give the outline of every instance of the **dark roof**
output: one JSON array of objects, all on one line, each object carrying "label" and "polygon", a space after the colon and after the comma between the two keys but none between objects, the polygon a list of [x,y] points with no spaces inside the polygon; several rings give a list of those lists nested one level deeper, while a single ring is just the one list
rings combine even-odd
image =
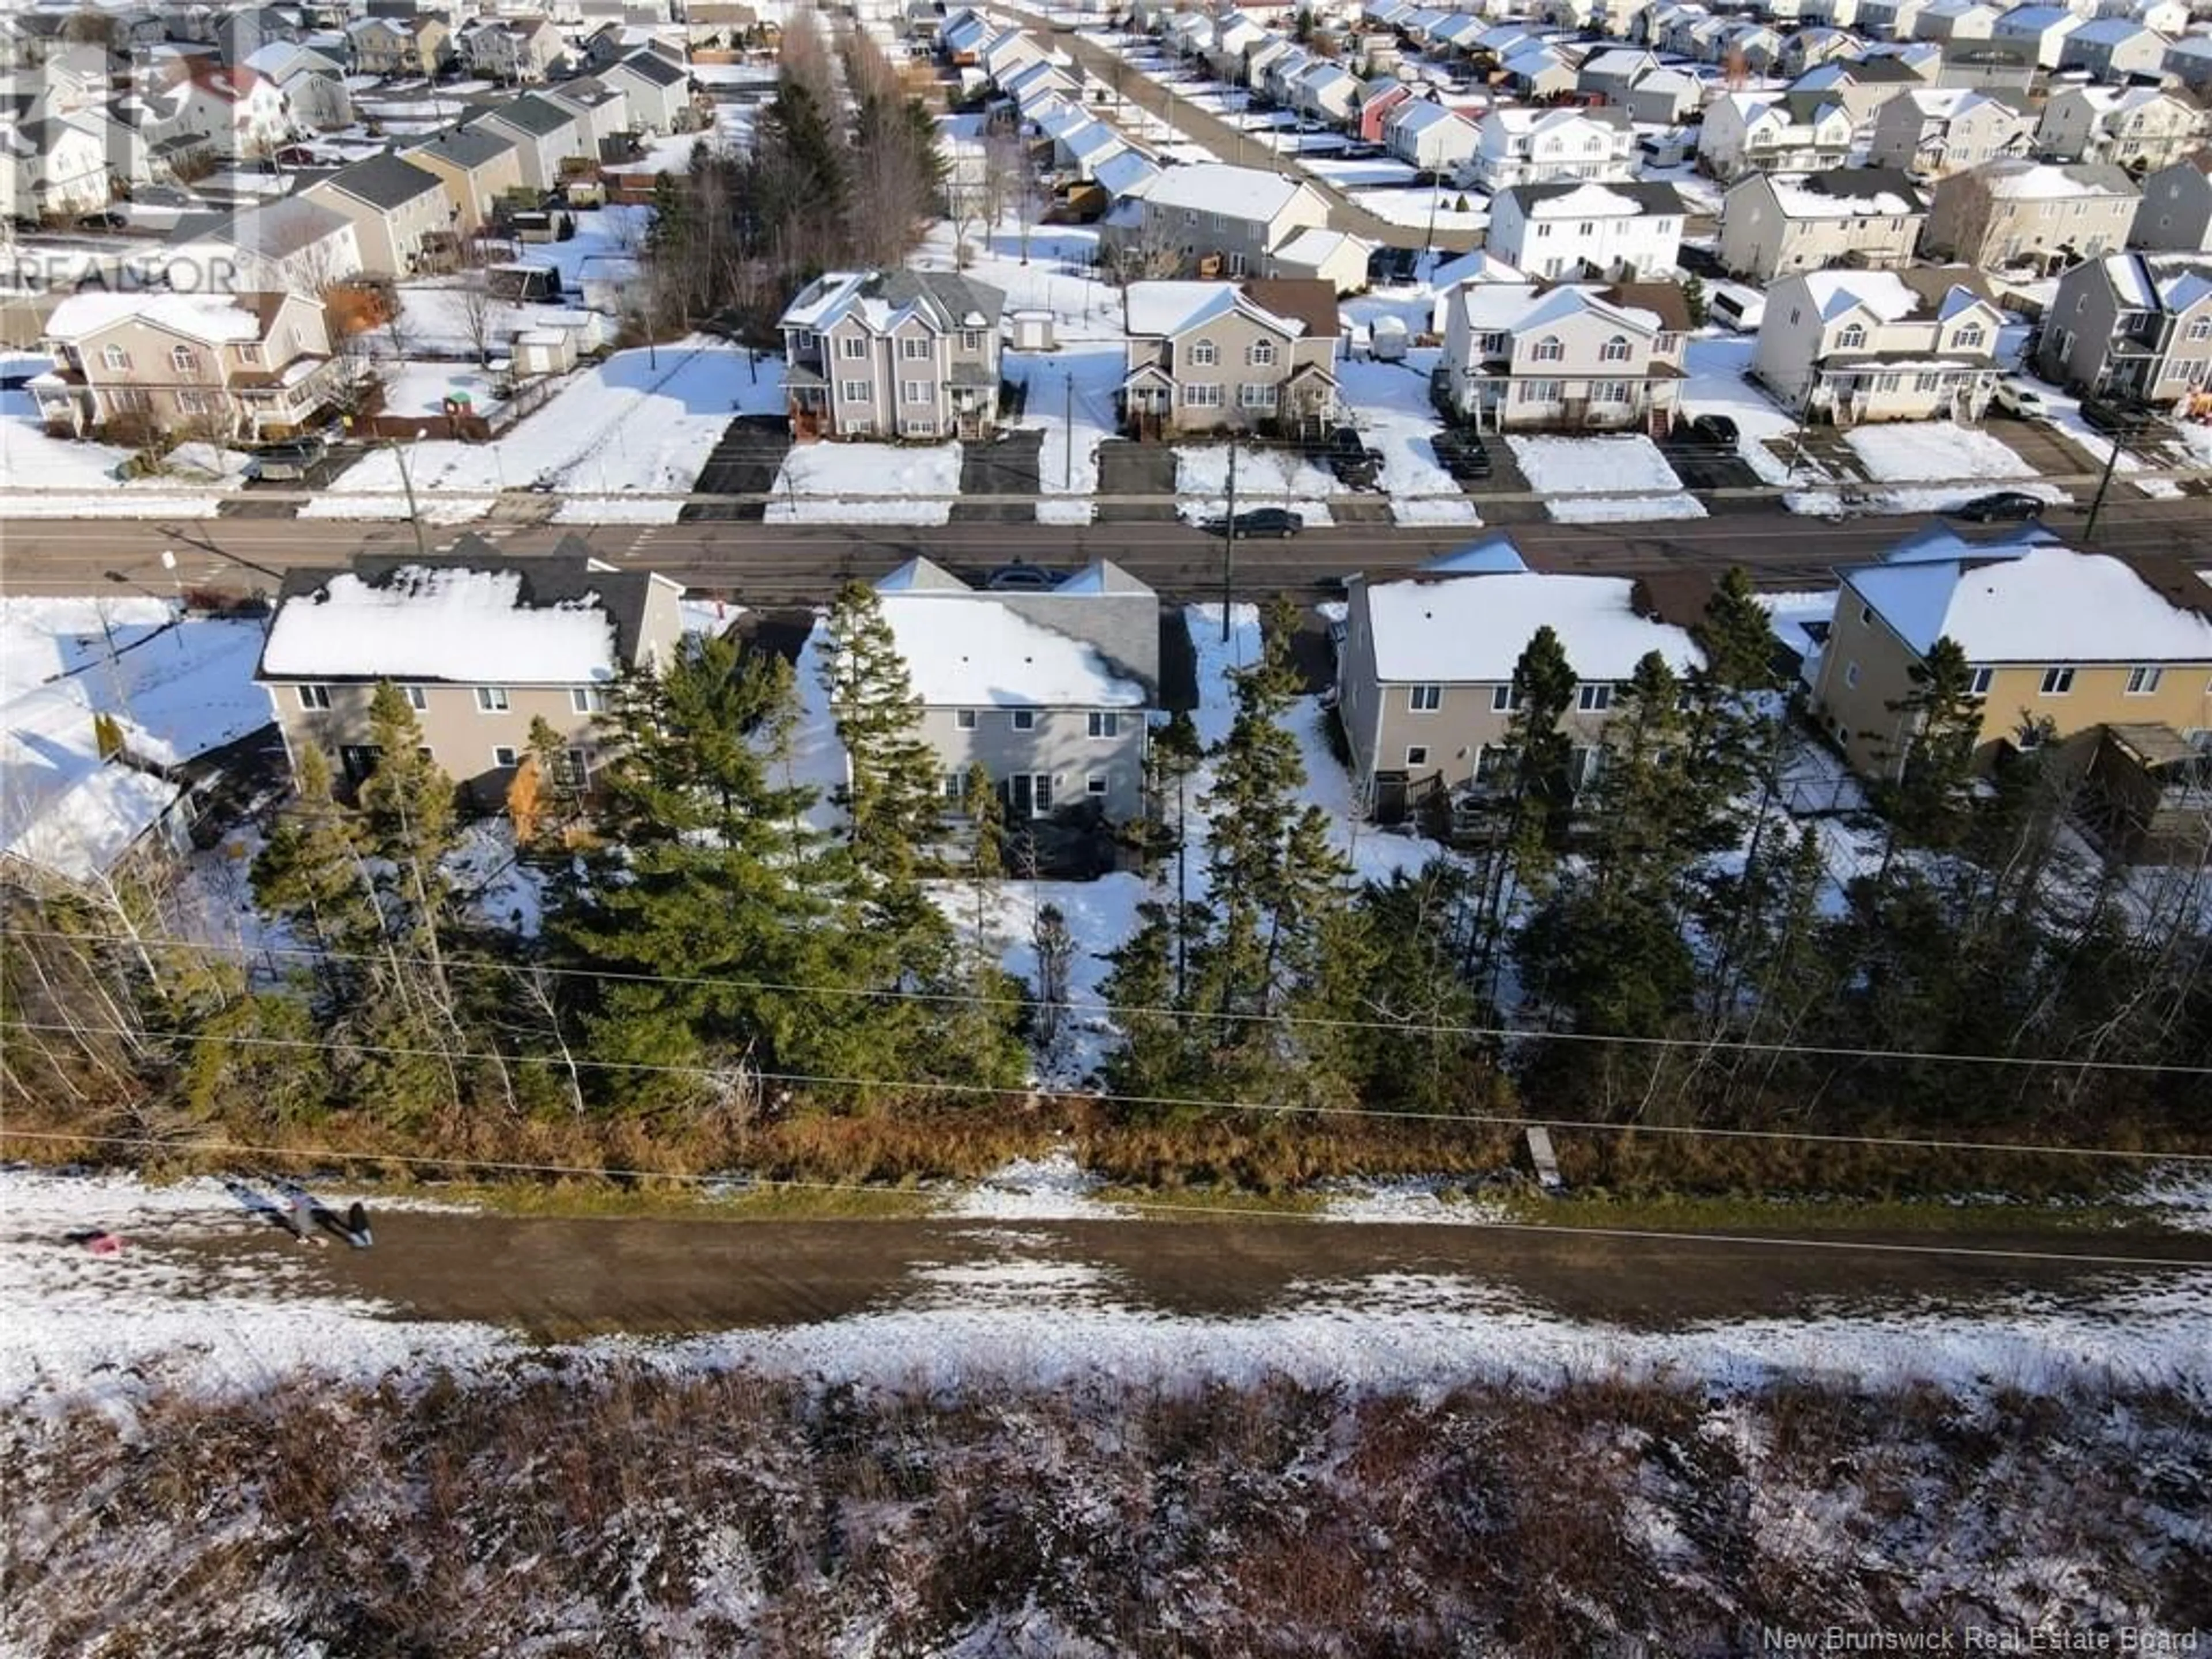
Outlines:
[{"label": "dark roof", "polygon": [[574,124],[574,115],[544,99],[532,94],[525,94],[485,112],[482,118],[501,118],[511,125],[539,137],[549,135]]},{"label": "dark roof", "polygon": [[1680,570],[1649,574],[1634,579],[1630,604],[1637,615],[1695,632],[1702,625],[1717,580],[1710,571]]},{"label": "dark roof", "polygon": [[1241,292],[1267,312],[1303,323],[1310,337],[1334,337],[1341,331],[1334,284],[1326,280],[1312,278],[1255,278],[1243,282]]},{"label": "dark roof", "polygon": [[1915,205],[1916,210],[1926,211],[1928,202],[1909,175],[1899,168],[1877,167],[1836,167],[1801,177],[1800,186],[1812,192],[1841,200],[1862,199],[1882,193],[1893,194]]},{"label": "dark roof", "polygon": [[453,126],[428,136],[409,146],[402,156],[426,150],[465,168],[476,168],[514,149],[514,140],[499,132],[473,126]]},{"label": "dark roof", "polygon": [[2130,561],[2140,579],[2174,606],[2212,620],[2212,588],[2197,574],[2195,562],[2179,555],[2152,553],[2130,556]]},{"label": "dark roof", "polygon": [[639,50],[619,60],[616,67],[626,68],[652,83],[664,87],[678,84],[688,79],[688,72],[683,66],[673,64],[651,50]]},{"label": "dark roof", "polygon": [[424,556],[405,554],[363,554],[356,556],[349,570],[291,568],[279,588],[278,603],[313,597],[338,574],[351,574],[374,586],[389,586],[397,574],[407,568],[512,572],[520,575],[520,602],[526,607],[548,607],[595,599],[614,626],[617,661],[635,662],[653,583],[659,579],[647,570],[611,568],[598,562],[585,541],[569,535],[549,555],[519,557],[506,554],[475,532],[464,532],[451,552]]},{"label": "dark roof", "polygon": [[894,306],[907,306],[926,297],[945,313],[944,326],[958,328],[968,315],[979,313],[984,319],[984,325],[995,330],[1006,303],[1004,291],[971,278],[946,272],[921,272],[901,269],[880,275],[869,284],[866,291]]},{"label": "dark roof", "polygon": [[1891,273],[1917,295],[1921,301],[1912,315],[1918,319],[1936,314],[1953,289],[1960,287],[1992,305],[1997,303],[1981,270],[1966,264],[1936,266],[1916,266],[1901,269]]},{"label": "dark roof", "polygon": [[1514,197],[1525,215],[1528,207],[1536,203],[1562,198],[1586,187],[1595,187],[1635,202],[1645,216],[1686,215],[1689,209],[1674,186],[1670,184],[1575,179],[1514,185],[1498,194]]},{"label": "dark roof", "polygon": [[1879,84],[1926,85],[1922,77],[1899,57],[1893,54],[1880,54],[1863,57],[1850,63],[1847,67],[1852,82],[1863,85]]},{"label": "dark roof", "polygon": [[1687,304],[1680,283],[1660,282],[1626,282],[1613,284],[1599,291],[1597,297],[1614,305],[1650,311],[1659,318],[1662,331],[1669,332],[1687,332],[1692,325]]},{"label": "dark roof", "polygon": [[330,175],[323,183],[355,198],[384,209],[396,208],[430,192],[442,191],[443,187],[438,177],[387,152],[349,165]]}]

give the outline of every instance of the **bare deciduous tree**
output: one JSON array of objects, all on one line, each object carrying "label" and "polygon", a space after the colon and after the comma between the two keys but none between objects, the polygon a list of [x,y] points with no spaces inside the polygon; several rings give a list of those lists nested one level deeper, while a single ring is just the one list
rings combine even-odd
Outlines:
[{"label": "bare deciduous tree", "polygon": [[488,273],[479,269],[467,273],[457,291],[457,307],[464,333],[474,352],[479,368],[488,367],[501,316],[500,304],[490,292]]}]

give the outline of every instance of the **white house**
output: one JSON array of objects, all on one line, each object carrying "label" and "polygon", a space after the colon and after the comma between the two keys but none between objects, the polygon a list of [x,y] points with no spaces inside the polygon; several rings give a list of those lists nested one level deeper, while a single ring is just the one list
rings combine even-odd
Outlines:
[{"label": "white house", "polygon": [[1850,155],[1856,124],[1842,101],[1823,92],[1736,93],[1725,94],[1707,106],[1697,149],[1701,168],[1718,179],[1729,182],[1748,171],[1812,172],[1844,165]]},{"label": "white house", "polygon": [[1459,112],[1425,100],[1415,99],[1398,105],[1385,117],[1383,132],[1384,145],[1393,157],[1424,173],[1448,175],[1455,173],[1474,156],[1480,137],[1475,125]]},{"label": "white house", "polygon": [[1987,296],[1977,272],[1965,266],[1891,271],[1824,270],[1784,276],[1769,290],[1751,370],[1787,407],[1843,424],[1881,420],[1979,419],[1997,379],[1994,357],[2004,315]]},{"label": "white house", "polygon": [[1636,177],[1635,131],[1625,111],[1611,107],[1559,109],[1493,109],[1481,118],[1475,153],[1462,170],[1477,184],[1493,192],[1517,185],[1566,180],[1631,180]]},{"label": "white house", "polygon": [[624,93],[630,119],[642,131],[665,135],[688,127],[691,98],[689,70],[654,52],[642,51],[632,53],[598,72],[598,77],[607,88]]},{"label": "white house", "polygon": [[2064,40],[2087,20],[2073,10],[2063,5],[2019,6],[2000,17],[1990,32],[1993,41],[2021,43],[2033,52],[2036,64],[2045,70],[2057,68]]},{"label": "white house", "polygon": [[1672,185],[1615,182],[1602,183],[1560,182],[1515,185],[1492,198],[1486,246],[1490,251],[1533,276],[1551,278],[1581,276],[1586,270],[1609,276],[1626,271],[1646,276],[1676,268],[1688,209]]}]

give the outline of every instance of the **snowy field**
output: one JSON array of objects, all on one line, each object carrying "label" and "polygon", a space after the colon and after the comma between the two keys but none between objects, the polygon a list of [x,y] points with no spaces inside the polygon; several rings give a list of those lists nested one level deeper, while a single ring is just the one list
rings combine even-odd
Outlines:
[{"label": "snowy field", "polygon": [[[1383,221],[1397,226],[1426,228],[1432,223],[1437,230],[1446,232],[1471,231],[1486,228],[1490,215],[1479,193],[1455,191],[1447,187],[1440,191],[1422,187],[1356,189],[1346,193],[1353,203]],[[1456,205],[1463,198],[1469,205],[1462,211]]]},{"label": "snowy field", "polygon": [[192,492],[205,479],[155,477],[123,481],[118,471],[132,453],[118,447],[50,437],[38,417],[35,402],[27,391],[0,391],[0,513],[9,518],[79,517],[155,518],[205,518],[216,514],[217,496]]},{"label": "snowy field", "polygon": [[1351,418],[1367,446],[1382,453],[1382,483],[1398,524],[1480,524],[1475,505],[1437,460],[1432,441],[1442,428],[1428,395],[1428,379],[1438,353],[1433,349],[1413,350],[1402,364],[1348,358],[1337,365],[1340,392]]},{"label": "snowy field", "polygon": [[797,446],[789,452],[773,486],[777,496],[767,507],[767,521],[773,523],[873,523],[902,525],[943,525],[958,491],[962,446],[952,442],[912,446],[864,441],[824,441]]},{"label": "snowy field", "polygon": [[491,374],[468,363],[410,360],[380,363],[377,372],[384,389],[384,412],[397,416],[414,416],[428,421],[443,418],[447,398],[461,399],[473,414],[490,418],[504,405]]},{"label": "snowy field", "polygon": [[1506,440],[1533,491],[1545,497],[1551,518],[1562,522],[1586,523],[1705,517],[1705,507],[1686,492],[1657,447],[1648,437],[1638,435],[1585,438],[1509,436]]},{"label": "snowy field", "polygon": [[2037,472],[1990,433],[1947,421],[1857,426],[1844,434],[1844,441],[1858,457],[1870,478],[1885,482],[1994,480],[2016,484],[2037,477]]},{"label": "snowy field", "polygon": [[[1237,513],[1261,507],[1287,507],[1299,514],[1308,527],[1331,524],[1328,499],[1338,488],[1331,472],[1293,451],[1260,449],[1240,444],[1237,450],[1236,498]],[[1195,522],[1226,514],[1230,445],[1176,446],[1178,511],[1184,520]]]}]

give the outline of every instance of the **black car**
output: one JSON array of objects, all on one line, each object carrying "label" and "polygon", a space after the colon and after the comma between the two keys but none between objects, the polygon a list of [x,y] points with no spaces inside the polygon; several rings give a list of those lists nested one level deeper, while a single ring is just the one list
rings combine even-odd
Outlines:
[{"label": "black car", "polygon": [[[1280,508],[1261,508],[1236,514],[1233,525],[1235,538],[1248,539],[1261,537],[1287,538],[1299,533],[1304,528],[1303,517],[1294,511]],[[1210,536],[1228,536],[1233,528],[1231,520],[1218,518],[1206,521],[1200,527]]]},{"label": "black car", "polygon": [[1057,586],[1060,579],[1054,572],[1025,562],[1018,561],[989,572],[986,579],[986,590],[1000,592],[1048,592]]},{"label": "black car", "polygon": [[2124,437],[2142,433],[2150,421],[2146,413],[2112,400],[2085,396],[2079,405],[2084,422],[2102,432]]},{"label": "black car", "polygon": [[1719,414],[1706,414],[1693,417],[1689,427],[1690,434],[1694,439],[1734,453],[1738,446],[1739,430],[1733,418]]},{"label": "black car", "polygon": [[313,436],[270,444],[253,453],[253,477],[264,482],[286,482],[305,480],[325,459],[328,448],[322,440]]},{"label": "black car", "polygon": [[1325,453],[1327,463],[1338,481],[1357,489],[1377,488],[1383,459],[1381,451],[1365,447],[1357,428],[1348,425],[1340,425],[1332,429]]},{"label": "black car", "polygon": [[1438,434],[1431,442],[1437,463],[1458,483],[1487,479],[1492,474],[1492,460],[1482,441],[1473,434],[1448,432]]},{"label": "black car", "polygon": [[1955,508],[1950,515],[1973,523],[2020,521],[2038,518],[2046,504],[2039,497],[2020,491],[1999,491],[1977,497]]}]

